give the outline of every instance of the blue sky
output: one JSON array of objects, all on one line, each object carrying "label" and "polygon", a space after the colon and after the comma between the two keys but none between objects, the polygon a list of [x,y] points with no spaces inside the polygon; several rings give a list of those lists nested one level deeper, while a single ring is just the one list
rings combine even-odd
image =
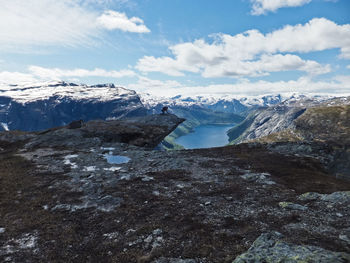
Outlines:
[{"label": "blue sky", "polygon": [[57,0],[0,0],[0,83],[22,83],[61,80],[89,84],[112,83],[142,92],[166,96],[183,95],[256,95],[292,92],[307,93],[350,94],[350,1],[345,0],[183,0]]}]

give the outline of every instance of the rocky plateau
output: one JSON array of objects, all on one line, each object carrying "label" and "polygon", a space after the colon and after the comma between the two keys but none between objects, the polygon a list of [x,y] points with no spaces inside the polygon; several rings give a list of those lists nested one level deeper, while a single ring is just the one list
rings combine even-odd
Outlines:
[{"label": "rocky plateau", "polygon": [[[208,149],[169,151],[154,150],[155,146],[184,120],[170,114],[159,114],[129,119],[105,121],[92,121],[53,128],[37,132],[3,131],[0,135],[0,262],[127,262],[181,263],[232,262],[238,263],[259,262],[350,262],[350,182],[336,176],[325,160],[314,145],[308,155],[289,150],[280,141],[273,144],[254,142]],[[305,145],[295,141],[295,148]]]}]

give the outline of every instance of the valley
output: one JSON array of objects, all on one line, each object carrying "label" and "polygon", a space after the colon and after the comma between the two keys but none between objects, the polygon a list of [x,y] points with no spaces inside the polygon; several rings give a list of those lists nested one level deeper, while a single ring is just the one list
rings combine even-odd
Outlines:
[{"label": "valley", "polygon": [[175,140],[175,143],[180,145],[187,149],[209,148],[223,146],[227,145],[229,142],[229,138],[226,132],[236,124],[226,124],[218,125],[209,124],[207,125],[201,125],[196,127],[193,132],[180,137]]}]

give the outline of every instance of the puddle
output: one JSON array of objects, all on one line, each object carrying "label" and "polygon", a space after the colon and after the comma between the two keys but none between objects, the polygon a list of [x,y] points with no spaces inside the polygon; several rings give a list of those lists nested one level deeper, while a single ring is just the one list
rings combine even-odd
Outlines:
[{"label": "puddle", "polygon": [[121,164],[128,163],[131,159],[129,157],[117,155],[105,154],[104,155],[104,156],[109,164]]}]

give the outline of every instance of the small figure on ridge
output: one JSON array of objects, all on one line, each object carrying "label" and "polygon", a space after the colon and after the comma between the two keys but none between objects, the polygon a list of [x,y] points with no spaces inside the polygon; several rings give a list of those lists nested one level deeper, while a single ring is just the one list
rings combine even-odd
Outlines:
[{"label": "small figure on ridge", "polygon": [[68,129],[77,129],[82,127],[83,125],[83,120],[75,120],[77,121],[72,121],[72,122],[68,124]]},{"label": "small figure on ridge", "polygon": [[168,113],[166,114],[170,113],[168,111],[168,107],[166,106],[164,106],[161,111],[162,111],[162,114]]}]

